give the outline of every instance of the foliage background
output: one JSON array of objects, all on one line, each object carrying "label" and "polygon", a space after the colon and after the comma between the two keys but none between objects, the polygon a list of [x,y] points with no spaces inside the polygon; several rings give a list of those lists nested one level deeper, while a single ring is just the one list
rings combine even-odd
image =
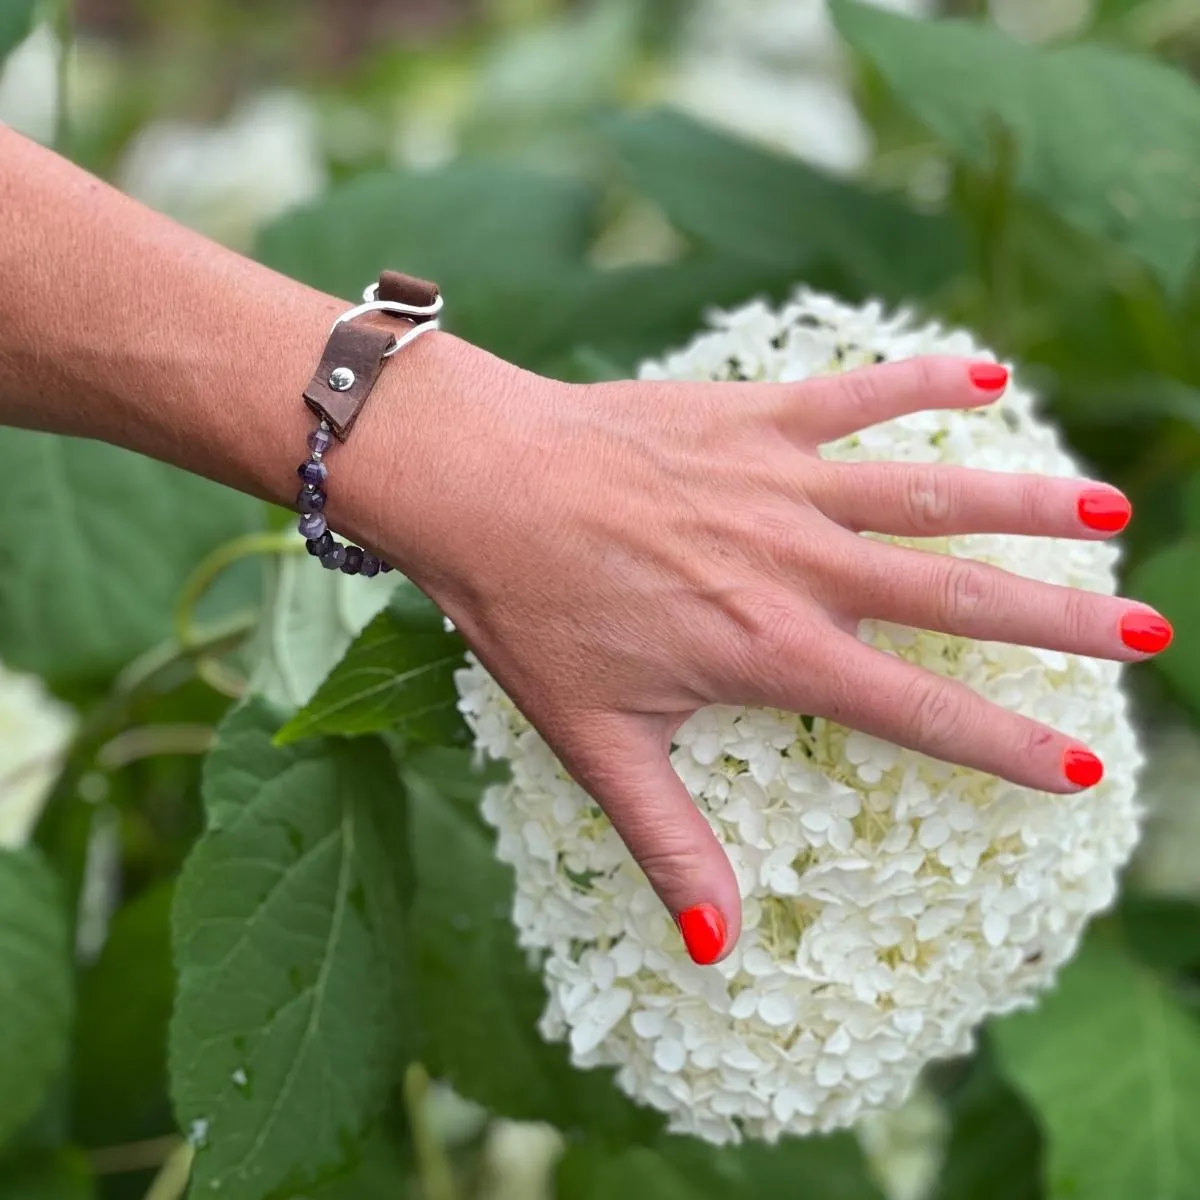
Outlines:
[{"label": "foliage background", "polygon": [[[416,722],[411,714],[448,695],[445,669],[409,676],[458,652],[417,596],[302,572],[282,514],[155,464],[98,445],[0,430],[10,510],[22,516],[0,530],[0,840],[0,1138],[0,1195],[6,1200],[164,1200],[184,1194],[234,1200],[703,1198],[1180,1200],[1200,1196],[1200,988],[1200,823],[1191,811],[1200,772],[1200,274],[1200,12],[1187,0],[964,0],[949,6],[970,25],[912,22],[843,2],[835,10],[844,50],[816,0],[598,0],[571,4],[542,0],[325,0],[249,6],[225,0],[94,0],[71,7],[0,0],[0,116],[159,207],[311,283],[350,297],[386,263],[442,281],[457,331],[529,367],[579,380],[617,376],[692,333],[707,306],[782,294],[802,280],[854,299],[876,295],[975,328],[1037,384],[1081,456],[1131,495],[1138,515],[1126,539],[1126,590],[1161,607],[1179,633],[1170,653],[1130,677],[1151,757],[1144,787],[1150,834],[1122,898],[1038,1012],[995,1022],[972,1061],[938,1066],[909,1107],[850,1136],[721,1151],[667,1136],[598,1074],[578,1074],[535,1034],[541,987],[517,954],[507,919],[508,882],[473,811],[478,792],[452,711]],[[383,706],[355,697],[355,655],[387,662],[393,681]],[[350,649],[349,657],[276,746],[270,737]],[[329,694],[354,702],[330,720]]]}]

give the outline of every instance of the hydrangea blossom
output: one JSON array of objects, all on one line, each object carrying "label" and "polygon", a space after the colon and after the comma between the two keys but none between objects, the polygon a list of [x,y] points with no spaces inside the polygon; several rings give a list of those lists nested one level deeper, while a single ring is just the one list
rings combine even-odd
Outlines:
[{"label": "hydrangea blossom", "polygon": [[[498,833],[497,853],[515,869],[514,919],[520,942],[542,969],[549,999],[539,1027],[546,1038],[567,1041],[577,1067],[611,1066],[627,1094],[668,1114],[671,1129],[721,1142],[832,1130],[904,1100],[926,1062],[970,1051],[975,1028],[988,1016],[1027,1006],[1075,951],[1088,918],[1108,905],[1139,832],[1135,783],[1140,757],[1116,663],[864,621],[860,638],[928,669],[963,681],[994,702],[1050,724],[1098,750],[1108,771],[1100,786],[1073,796],[1050,795],[930,759],[830,722],[774,711],[710,706],[679,731],[671,760],[733,862],[744,902],[743,934],[734,952],[715,968],[692,965],[669,917],[599,808],[569,778],[548,747],[476,661],[458,674],[460,702],[481,752],[511,764],[511,781],[487,791],[482,812]],[[645,379],[794,381],[926,353],[988,357],[969,336],[803,291],[779,312],[757,303],[713,317],[713,327],[684,350],[642,368]],[[921,412],[882,424],[823,448],[829,458],[960,464],[1002,471],[1073,475],[1079,470],[1028,393],[1014,384],[1000,401],[981,410]],[[1049,582],[1112,593],[1117,552],[1110,544],[977,535],[911,542],[932,551],[976,559]]]},{"label": "hydrangea blossom", "polygon": [[61,767],[61,761],[74,730],[75,720],[72,711],[51,697],[38,677],[13,671],[0,664],[0,848],[15,848],[25,844]]}]

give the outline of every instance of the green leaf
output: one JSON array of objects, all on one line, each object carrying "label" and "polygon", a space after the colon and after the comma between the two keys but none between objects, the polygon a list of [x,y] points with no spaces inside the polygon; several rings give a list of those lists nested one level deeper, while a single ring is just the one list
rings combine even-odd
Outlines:
[{"label": "green leaf", "polygon": [[937,1188],[930,1200],[1038,1200],[1042,1198],[1043,1153],[1041,1131],[1021,1099],[1000,1076],[989,1052],[978,1055],[966,1084],[949,1098],[952,1121],[951,1134]]},{"label": "green leaf", "polygon": [[[23,516],[0,527],[0,558],[18,566],[0,573],[0,658],[13,665],[48,675],[75,676],[112,671],[171,632],[171,608],[182,586],[201,558],[225,541],[262,526],[263,506],[250,498],[152,460],[96,442],[0,428],[0,455],[6,464],[6,493],[11,510]],[[29,546],[53,547],[53,553],[29,553]]]},{"label": "green leaf", "polygon": [[905,302],[927,294],[963,269],[963,249],[957,228],[944,219],[920,215],[890,197],[826,176],[799,161],[780,156],[706,127],[678,113],[663,111],[617,119],[610,127],[614,143],[635,188],[661,206],[678,228],[726,256],[757,262],[775,273],[786,270],[799,282],[817,262],[833,262],[858,291]]},{"label": "green leaf", "polygon": [[409,1186],[411,1167],[400,1147],[383,1132],[376,1132],[367,1142],[361,1159],[350,1172],[298,1197],[293,1200],[402,1200],[411,1193]]},{"label": "green leaf", "polygon": [[90,1200],[95,1194],[94,1182],[86,1160],[80,1152],[72,1149],[64,1149],[53,1152],[43,1152],[21,1157],[10,1163],[0,1164],[0,1195],[6,1200]]},{"label": "green leaf", "polygon": [[661,1122],[655,1114],[638,1109],[617,1090],[608,1071],[578,1071],[569,1066],[564,1046],[544,1043],[535,1027],[546,1000],[541,982],[517,947],[511,921],[512,883],[510,870],[495,859],[491,839],[475,813],[481,782],[471,771],[468,751],[439,750],[415,755],[405,763],[413,825],[413,855],[419,878],[411,917],[416,991],[425,1039],[421,1058],[433,1076],[446,1079],[462,1095],[517,1120],[538,1120],[626,1140],[652,1135]]},{"label": "green leaf", "polygon": [[281,555],[272,570],[263,619],[251,650],[250,691],[288,714],[306,704],[367,624],[387,605],[394,590],[406,583],[401,575],[380,576],[370,581],[316,569],[310,559],[295,555]]},{"label": "green leaf", "polygon": [[496,163],[460,162],[433,173],[393,172],[362,178],[337,189],[312,206],[289,214],[266,229],[258,242],[257,255],[270,266],[338,296],[357,297],[388,263],[437,281],[447,299],[444,327],[519,362],[538,337],[539,322],[548,319],[554,281],[566,268],[582,262],[594,223],[595,195],[588,189],[572,181]]},{"label": "green leaf", "polygon": [[1120,244],[1150,267],[1167,288],[1177,292],[1186,284],[1200,250],[1200,172],[1196,167],[1196,148],[1200,143],[1200,88],[1171,67],[1098,46],[1038,47],[1015,41],[990,25],[954,20],[912,20],[849,0],[834,0],[832,11],[841,35],[878,70],[893,94],[956,155],[978,167],[992,167],[999,132],[1011,138],[1015,187],[1050,207],[1069,224]]},{"label": "green leaf", "polygon": [[1177,897],[1127,894],[1122,897],[1117,914],[1124,934],[1131,948],[1152,969],[1165,973],[1180,972],[1200,968],[1200,904]]},{"label": "green leaf", "polygon": [[69,1046],[73,983],[68,923],[58,878],[38,853],[30,850],[0,850],[0,1004],[0,1138],[1,1149],[38,1110],[65,1061]]},{"label": "green leaf", "polygon": [[412,741],[448,745],[464,743],[468,731],[458,711],[453,675],[464,663],[465,646],[459,634],[446,632],[440,610],[410,582],[395,594],[388,608],[369,624],[311,701],[280,730],[275,739],[277,746],[320,734],[355,735],[393,730]]},{"label": "green leaf", "polygon": [[140,895],[116,914],[100,957],[80,979],[74,1055],[72,1100],[75,1132],[91,1146],[134,1141],[160,1132],[170,1115],[166,1100],[167,1031],[175,993],[170,938],[171,886],[160,883]]},{"label": "green leaf", "polygon": [[1037,1011],[1008,1018],[992,1027],[999,1061],[1006,1076],[1033,1107],[1046,1134],[1046,1176],[1050,1197],[1085,1197],[1089,1200],[1195,1200],[1200,1172],[1200,1141],[1195,1132],[1195,1114],[1200,1111],[1200,1026],[1180,1008],[1160,981],[1135,961],[1112,935],[1100,931],[1090,936],[1078,958],[1064,970],[1058,986]]},{"label": "green leaf", "polygon": [[30,33],[37,0],[0,0],[0,61]]},{"label": "green leaf", "polygon": [[1154,659],[1155,668],[1165,676],[1179,697],[1200,718],[1200,622],[1194,619],[1196,596],[1200,594],[1200,539],[1191,536],[1157,553],[1138,566],[1131,574],[1128,585],[1130,594],[1159,610],[1174,625],[1175,637],[1169,649]]},{"label": "green leaf", "polygon": [[870,1179],[857,1142],[850,1133],[828,1137],[786,1140],[773,1147],[754,1143],[719,1149],[693,1139],[662,1137],[651,1147],[632,1147],[617,1151],[590,1140],[570,1146],[558,1167],[558,1200],[764,1200],[768,1197],[811,1197],[823,1200],[883,1200],[880,1192]]},{"label": "green leaf", "polygon": [[193,1188],[198,1197],[219,1189],[225,1200],[261,1200],[310,1186],[353,1161],[366,1130],[383,1109],[389,1086],[407,1057],[413,1032],[405,969],[406,840],[404,790],[383,744],[308,742],[281,750],[271,744],[280,716],[260,701],[235,710],[223,726],[204,775],[204,793],[211,827],[197,846],[177,883],[173,943],[180,986],[169,1038],[172,1094],[181,1126],[198,1145]]}]

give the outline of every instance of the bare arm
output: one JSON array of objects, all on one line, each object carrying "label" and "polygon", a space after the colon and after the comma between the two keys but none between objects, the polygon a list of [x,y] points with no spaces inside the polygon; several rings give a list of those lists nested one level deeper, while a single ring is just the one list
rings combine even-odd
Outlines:
[{"label": "bare arm", "polygon": [[[710,702],[767,706],[823,715],[894,742],[1055,793],[1096,783],[1100,762],[1066,735],[987,702],[966,687],[864,646],[853,633],[869,616],[970,637],[1131,661],[1165,646],[1170,627],[1145,607],[856,537],[860,528],[910,537],[989,532],[1086,539],[1111,536],[1129,510],[1119,492],[1085,481],[880,463],[825,463],[817,445],[917,408],[961,408],[989,403],[1004,390],[1004,372],[955,359],[915,360],[798,384],[619,383],[577,388],[538,378],[440,332],[418,341],[386,370],[350,441],[335,451],[328,513],[333,528],[384,554],[435,598],[577,779],[604,807],[703,962],[729,952],[741,916],[737,884],[726,857],[667,760],[672,736],[689,715]],[[310,419],[299,398],[343,303],[255,265],[148,211],[49,153],[0,128],[0,421],[112,441],[277,502],[290,504]]]}]

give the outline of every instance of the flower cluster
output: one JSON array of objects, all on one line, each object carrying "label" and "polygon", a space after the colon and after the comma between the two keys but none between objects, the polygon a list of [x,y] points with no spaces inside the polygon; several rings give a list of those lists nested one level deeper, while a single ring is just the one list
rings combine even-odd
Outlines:
[{"label": "flower cluster", "polygon": [[[1108,767],[1103,783],[1078,795],[1052,796],[928,758],[818,718],[729,707],[703,709],[678,732],[671,760],[734,863],[744,903],[743,934],[734,952],[715,968],[692,965],[669,918],[604,816],[477,662],[459,672],[460,703],[482,752],[511,764],[511,782],[488,791],[482,811],[498,833],[498,855],[515,869],[514,919],[521,943],[541,967],[549,997],[540,1028],[547,1039],[566,1039],[577,1067],[613,1066],[627,1094],[668,1114],[671,1128],[718,1142],[835,1129],[904,1100],[926,1062],[970,1050],[975,1029],[987,1016],[1027,1005],[1074,952],[1088,918],[1113,901],[1117,872],[1135,847],[1140,819],[1134,788],[1140,757],[1116,663],[866,622],[859,637],[885,651],[965,683],[998,704],[1037,718],[1096,748]],[[715,326],[683,351],[642,369],[647,379],[796,381],[877,362],[928,354],[986,356],[969,336],[802,291],[778,313],[759,303],[713,317]],[[832,458],[965,464],[994,470],[1069,475],[1078,471],[1027,393],[1015,386],[985,410],[917,412],[826,447]],[[909,543],[1059,584],[1112,592],[1116,551],[1107,544],[977,535]]]},{"label": "flower cluster", "polygon": [[0,847],[15,848],[25,844],[61,767],[61,761],[75,724],[72,711],[50,697],[38,677],[12,671],[0,664]]}]

